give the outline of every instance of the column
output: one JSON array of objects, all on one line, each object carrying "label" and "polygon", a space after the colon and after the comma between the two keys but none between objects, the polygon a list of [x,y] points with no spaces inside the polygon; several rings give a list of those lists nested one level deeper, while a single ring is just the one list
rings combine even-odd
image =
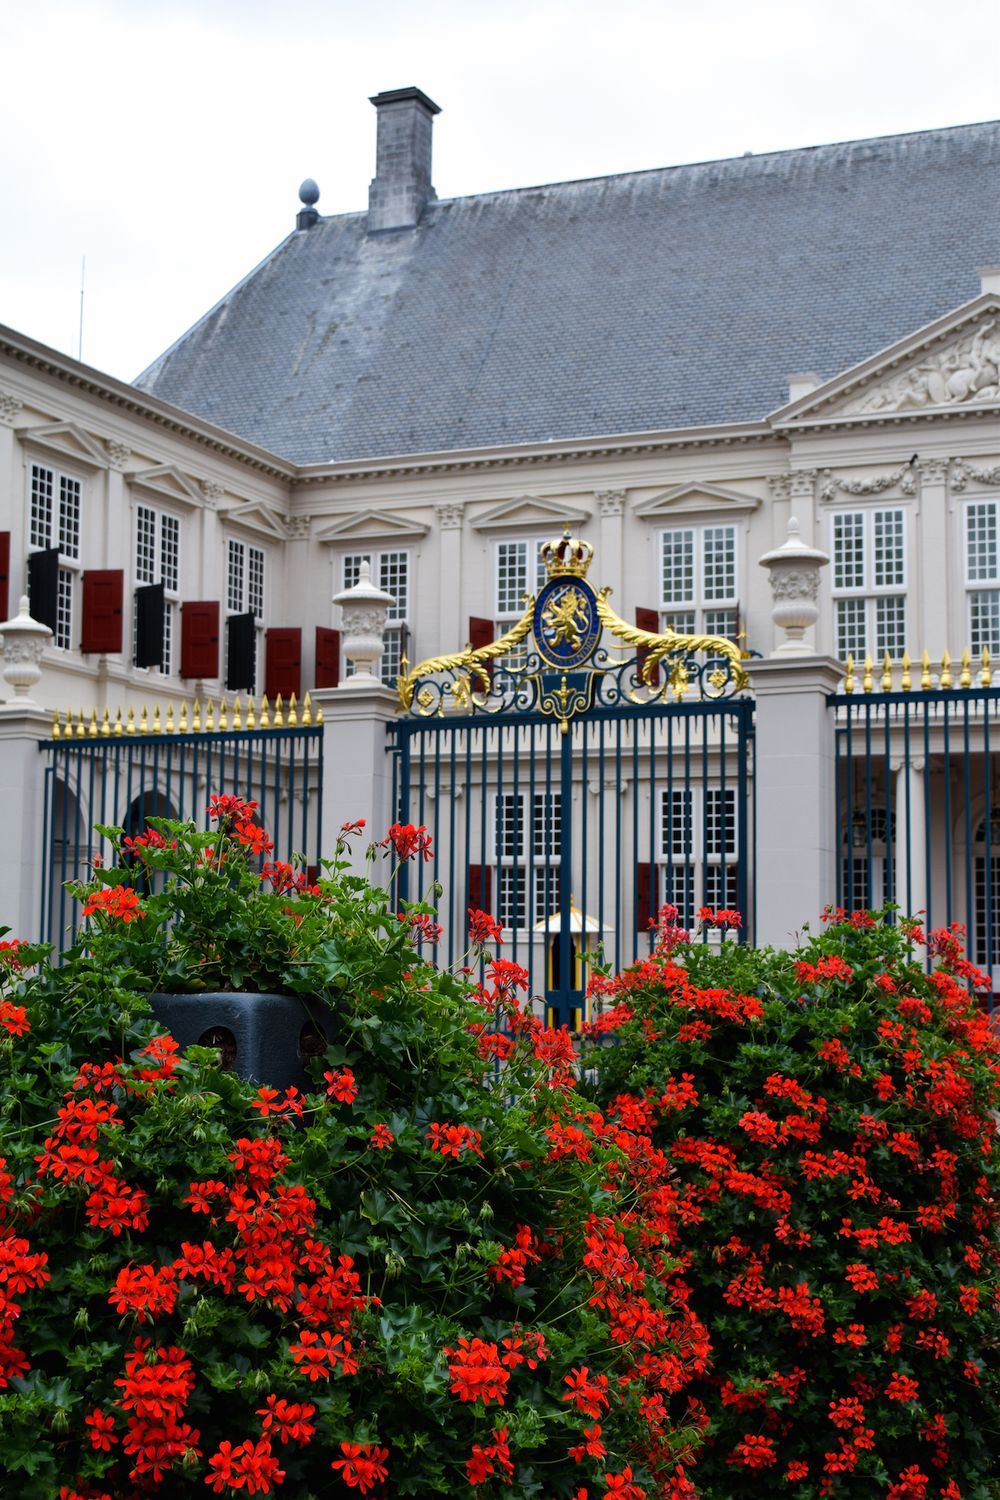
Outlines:
[{"label": "column", "polygon": [[895,804],[894,860],[894,898],[901,916],[922,917],[926,912],[928,892],[927,881],[925,762],[923,757],[910,757],[909,760],[895,760],[890,764],[895,776],[894,798]]},{"label": "column", "polygon": [[595,492],[599,517],[599,546],[598,550],[601,580],[610,587],[619,611],[624,607],[624,514],[627,491],[623,489],[611,489]]},{"label": "column", "polygon": [[756,938],[758,945],[787,946],[806,921],[815,928],[824,907],[836,899],[837,846],[835,820],[835,736],[828,696],[836,691],[842,674],[839,665],[830,658],[807,656],[774,657],[746,662],[756,700],[755,794],[756,800]]},{"label": "column", "polygon": [[356,865],[363,865],[363,852],[369,842],[384,837],[395,816],[392,804],[392,762],[388,734],[397,712],[396,694],[382,685],[351,688],[351,678],[336,689],[316,689],[312,694],[313,709],[321,708],[324,716],[323,757],[322,852],[326,858],[331,854],[340,828],[346,823],[365,818],[365,838],[352,844]]},{"label": "column", "polygon": [[953,638],[953,624],[947,613],[948,588],[943,583],[950,576],[949,556],[947,477],[949,464],[944,460],[925,460],[918,464],[920,478],[918,506],[914,540],[919,549],[916,571],[917,588],[910,591],[908,606],[910,628],[919,621],[925,639],[915,642],[910,654],[917,660],[924,649],[929,649],[932,659],[939,661],[942,649],[949,648],[957,656],[968,642],[964,637],[968,628],[961,609],[955,610],[960,622],[958,639]]},{"label": "column", "polygon": [[461,586],[462,546],[462,531],[464,516],[464,503],[442,502],[435,505],[435,515],[437,522],[439,559],[437,576],[439,580],[437,641],[420,644],[420,658],[424,659],[436,653],[447,653],[461,649],[467,641],[469,633],[468,619],[463,616],[463,599]]},{"label": "column", "polygon": [[27,551],[23,533],[23,477],[14,426],[23,402],[10,392],[0,389],[0,513],[6,518],[11,530],[11,546],[9,600],[12,607],[20,591],[26,588],[26,565],[24,561]]}]

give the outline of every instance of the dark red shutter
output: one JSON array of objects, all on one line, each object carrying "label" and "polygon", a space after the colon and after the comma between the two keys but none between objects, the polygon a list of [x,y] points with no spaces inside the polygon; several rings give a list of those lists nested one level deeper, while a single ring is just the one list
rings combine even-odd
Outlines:
[{"label": "dark red shutter", "polygon": [[[657,634],[661,633],[659,612],[652,609],[637,607],[635,611],[635,619],[637,628]],[[637,651],[637,670],[641,671],[646,659],[648,652],[639,647]],[[660,671],[658,666],[652,674],[651,685],[656,686],[660,684]]]},{"label": "dark red shutter", "polygon": [[10,616],[9,575],[10,553],[10,541],[11,533],[7,532],[0,532],[0,620],[6,621]]},{"label": "dark red shutter", "polygon": [[332,628],[317,626],[315,633],[315,669],[314,682],[316,688],[335,688],[339,686],[340,668],[340,632]]},{"label": "dark red shutter", "polygon": [[472,864],[468,870],[468,908],[480,910],[492,915],[492,868],[486,865]]},{"label": "dark red shutter", "polygon": [[[469,618],[469,629],[468,638],[473,650],[477,650],[492,643],[496,639],[493,620],[474,616]],[[486,662],[485,669],[492,678],[492,664]]]},{"label": "dark red shutter", "polygon": [[650,921],[654,915],[654,866],[647,862],[638,862],[636,868],[635,898],[636,930],[640,932],[648,932]]},{"label": "dark red shutter", "polygon": [[180,674],[182,678],[203,679],[216,679],[219,675],[219,632],[220,606],[218,601],[185,601],[181,608],[181,659]]},{"label": "dark red shutter", "polygon": [[124,571],[120,570],[89,570],[84,572],[82,582],[82,628],[81,651],[85,654],[116,654],[122,651],[123,624]]},{"label": "dark red shutter", "polygon": [[266,635],[265,694],[273,701],[279,694],[287,701],[293,694],[301,698],[301,628],[297,627],[268,628]]}]

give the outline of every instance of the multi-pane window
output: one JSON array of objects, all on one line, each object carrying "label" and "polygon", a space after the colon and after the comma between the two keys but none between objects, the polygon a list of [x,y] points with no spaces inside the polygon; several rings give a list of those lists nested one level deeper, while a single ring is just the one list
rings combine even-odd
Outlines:
[{"label": "multi-pane window", "polygon": [[[226,584],[226,605],[228,615],[253,613],[257,623],[257,647],[256,652],[257,672],[262,656],[261,644],[265,603],[265,553],[261,548],[229,537],[227,545]],[[256,682],[250,690],[256,692]]]},{"label": "multi-pane window", "polygon": [[402,670],[401,660],[407,644],[409,617],[410,573],[410,553],[406,550],[387,550],[350,554],[343,557],[342,588],[351,588],[358,582],[362,562],[369,562],[373,583],[392,597],[394,602],[388,611],[380,673],[383,683],[393,687]]},{"label": "multi-pane window", "polygon": [[906,648],[905,512],[900,508],[836,513],[832,518],[833,583],[837,656],[844,661],[849,655],[862,663],[869,654],[880,663],[887,653],[893,661],[901,658]]},{"label": "multi-pane window", "polygon": [[57,607],[54,645],[64,649],[72,648],[73,634],[74,599],[80,554],[81,500],[82,486],[78,479],[40,464],[32,464],[31,476],[29,538],[31,547],[35,549],[58,547],[60,553],[57,586]]},{"label": "multi-pane window", "polygon": [[968,629],[971,652],[977,659],[985,648],[994,656],[1000,653],[1000,558],[998,554],[998,528],[997,503],[992,501],[976,501],[968,504],[965,513],[965,563],[968,604]]},{"label": "multi-pane window", "polygon": [[974,834],[975,930],[973,959],[976,964],[988,971],[1000,968],[1000,821],[994,808],[989,816],[989,828],[984,817]]},{"label": "multi-pane window", "polygon": [[661,533],[661,603],[663,628],[685,634],[702,633],[735,639],[738,629],[738,591],[735,525],[706,525],[669,529]]},{"label": "multi-pane window", "polygon": [[561,807],[559,791],[535,791],[497,794],[495,807],[496,906],[498,919],[505,929],[524,931],[558,913],[560,900],[559,859],[561,840]]},{"label": "multi-pane window", "polygon": [[[495,547],[495,600],[494,619],[495,637],[499,638],[525,613],[525,596],[538,592],[547,580],[547,572],[540,553],[543,542],[535,540],[500,541]],[[521,667],[526,659],[526,651],[522,648],[512,652],[503,659],[503,665],[516,670]]]},{"label": "multi-pane window", "polygon": [[849,824],[843,832],[842,885],[843,895],[842,904],[850,910],[880,909],[894,898],[894,874],[889,854],[890,839],[894,831],[895,818],[888,819],[884,808],[856,806]]},{"label": "multi-pane window", "polygon": [[738,870],[737,792],[735,787],[686,787],[662,788],[659,794],[659,831],[657,907],[665,902],[677,906],[681,926],[693,927],[698,905],[735,909],[738,905]]},{"label": "multi-pane window", "polygon": [[140,504],[137,508],[135,577],[138,585],[162,583],[164,587],[164,652],[161,670],[166,675],[173,671],[180,575],[180,522],[177,517]]}]

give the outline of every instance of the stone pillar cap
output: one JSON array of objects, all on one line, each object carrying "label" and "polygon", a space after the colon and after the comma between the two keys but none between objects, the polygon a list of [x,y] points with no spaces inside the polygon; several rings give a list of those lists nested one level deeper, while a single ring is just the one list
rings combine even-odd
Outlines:
[{"label": "stone pillar cap", "polygon": [[23,594],[19,600],[19,607],[17,615],[0,625],[0,635],[4,638],[16,638],[23,635],[52,638],[53,633],[50,627],[32,618],[30,614],[29,597]]}]

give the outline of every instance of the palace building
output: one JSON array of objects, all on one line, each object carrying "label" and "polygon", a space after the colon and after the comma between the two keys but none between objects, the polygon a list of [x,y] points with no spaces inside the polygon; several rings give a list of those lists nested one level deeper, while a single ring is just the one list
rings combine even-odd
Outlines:
[{"label": "palace building", "polygon": [[[32,617],[50,628],[30,697],[34,757],[49,768],[25,827],[22,881],[40,891],[51,927],[53,877],[86,868],[97,806],[81,767],[59,775],[54,746],[152,741],[155,708],[161,731],[231,708],[310,696],[330,723],[352,678],[338,596],[368,575],[388,598],[375,716],[384,740],[403,668],[491,643],[516,625],[548,576],[541,548],[567,530],[594,548],[590,580],[630,628],[727,639],[747,651],[758,714],[785,664],[814,662],[813,689],[841,697],[850,656],[857,695],[885,699],[882,719],[844,749],[845,704],[825,708],[831,769],[817,771],[826,830],[807,835],[832,898],[878,905],[886,895],[971,923],[982,963],[1000,932],[1000,813],[992,804],[992,659],[1000,641],[1000,121],[449,199],[433,188],[432,136],[439,107],[416,87],[375,96],[376,167],[366,208],[324,217],[316,184],[305,182],[289,236],[130,386],[0,327],[0,619],[27,594]],[[689,729],[686,776],[666,784],[681,751],[633,723],[628,747],[579,742],[564,780],[540,779],[544,746],[513,724],[484,755],[506,772],[502,786],[480,774],[481,828],[469,796],[457,823],[462,747],[435,747],[437,791],[411,757],[404,800],[397,744],[393,811],[451,807],[452,875],[522,934],[547,933],[556,909],[631,937],[660,902],[762,905],[761,863],[763,760],[727,762],[717,725]],[[813,615],[784,637],[777,594],[796,599],[795,569],[758,564],[784,545],[794,519],[803,551],[825,556],[800,570]],[[595,870],[608,853],[596,829],[615,801],[634,831],[613,845],[627,877],[595,916]],[[104,796],[105,820],[179,805],[158,768],[139,788]],[[963,692],[974,742],[939,744],[941,705]],[[895,700],[908,693],[928,711],[901,742]],[[953,876],[938,894],[930,854],[944,839]],[[661,707],[694,702],[672,678],[663,663]],[[336,773],[337,735],[325,733],[325,786]],[[803,815],[796,809],[782,838],[791,858]],[[529,638],[511,650],[511,671],[531,655]],[[736,784],[753,792],[738,815]]]}]

